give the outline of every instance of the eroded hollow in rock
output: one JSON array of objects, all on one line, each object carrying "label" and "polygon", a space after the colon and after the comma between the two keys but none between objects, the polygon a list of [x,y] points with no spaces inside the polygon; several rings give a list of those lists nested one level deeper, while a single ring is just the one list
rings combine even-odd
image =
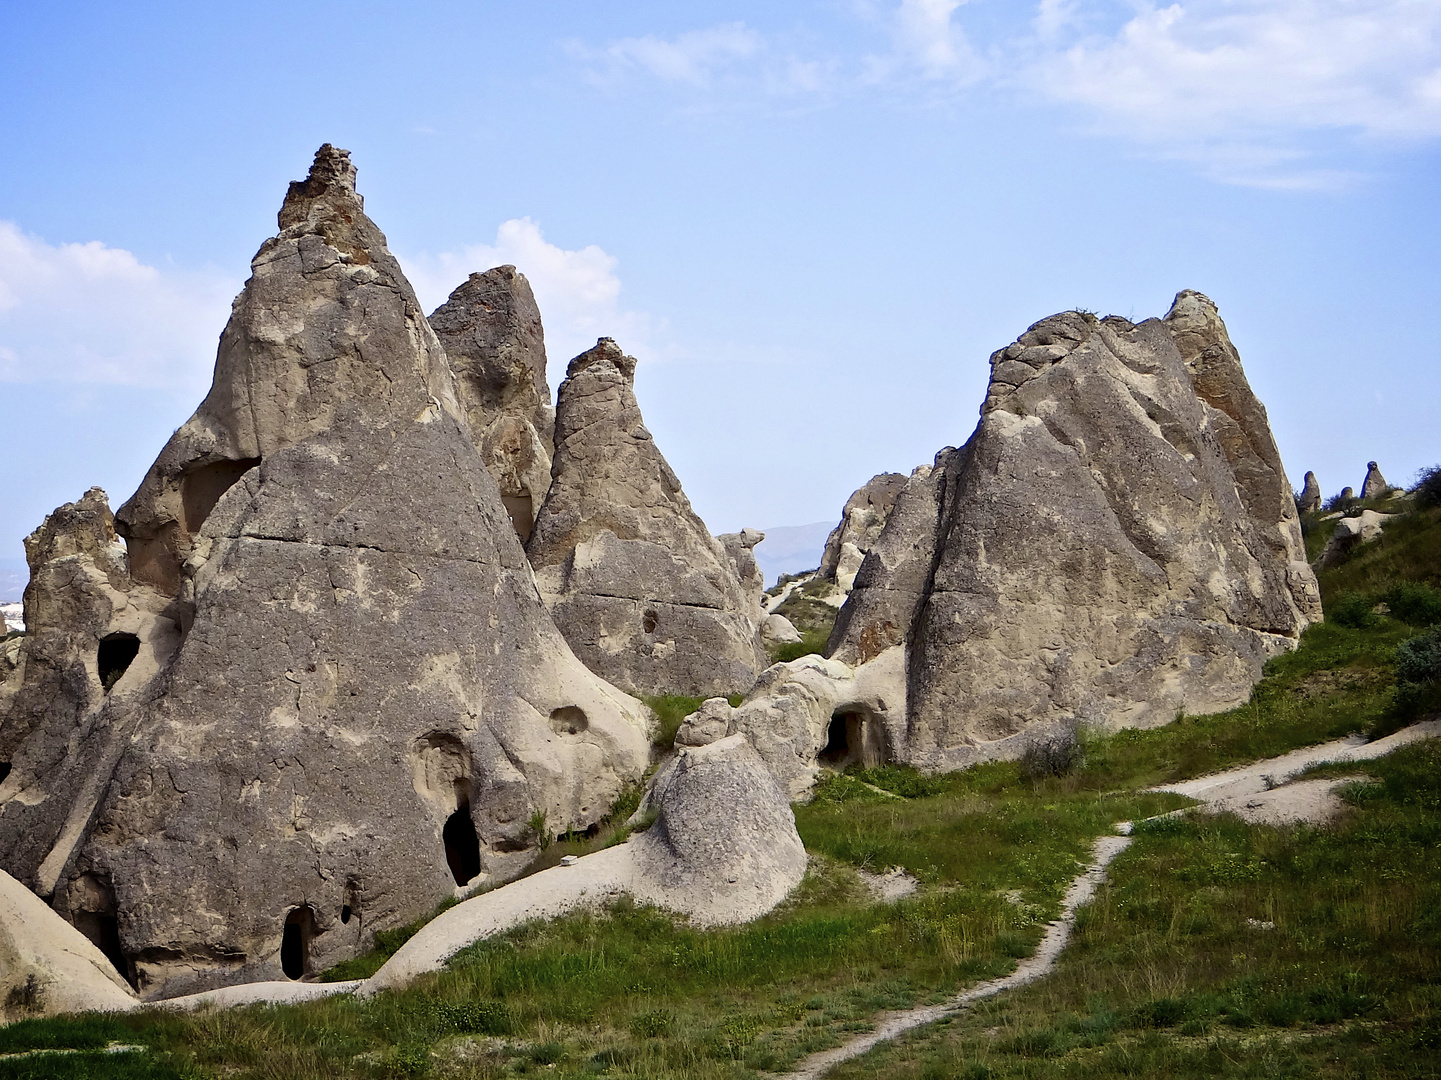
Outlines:
[{"label": "eroded hollow in rock", "polygon": [[359,900],[358,891],[355,885],[351,884],[347,888],[340,914],[341,923],[348,925],[352,918],[359,918]]},{"label": "eroded hollow in rock", "polygon": [[527,491],[517,495],[501,494],[502,502],[522,543],[528,541],[534,522],[534,507],[532,495]]},{"label": "eroded hollow in rock", "polygon": [[832,716],[827,732],[827,742],[818,755],[818,763],[829,768],[840,770],[851,764],[859,764],[867,768],[884,763],[888,756],[885,733],[881,725],[864,712],[839,710]]},{"label": "eroded hollow in rock", "polygon": [[117,915],[112,912],[79,911],[74,914],[74,926],[102,952],[122,977],[134,987],[136,983],[134,971],[122,948]]},{"label": "eroded hollow in rock", "polygon": [[100,639],[97,655],[98,674],[104,690],[108,692],[120,679],[138,654],[140,645],[139,638],[132,633],[118,632],[107,635]]},{"label": "eroded hollow in rock", "polygon": [[260,464],[259,457],[235,460],[221,460],[191,469],[184,476],[181,483],[181,498],[185,532],[191,535],[197,533],[221,497],[250,469]]},{"label": "eroded hollow in rock", "polygon": [[457,885],[464,886],[481,872],[480,844],[471,816],[468,798],[461,796],[457,810],[446,821],[442,832],[447,862]]},{"label": "eroded hollow in rock", "polygon": [[3,782],[8,776],[11,770],[11,763],[8,761],[0,761],[0,782]]},{"label": "eroded hollow in rock", "polygon": [[553,710],[550,716],[550,722],[552,729],[556,734],[567,735],[578,735],[588,729],[588,720],[583,710],[575,706],[566,706]]},{"label": "eroded hollow in rock", "polygon": [[655,633],[658,623],[658,613],[653,609],[646,609],[643,615],[643,632],[648,635]]},{"label": "eroded hollow in rock", "polygon": [[315,929],[314,915],[309,906],[301,906],[291,910],[286,916],[280,953],[282,970],[286,977],[293,980],[298,980],[308,973],[311,947]]}]

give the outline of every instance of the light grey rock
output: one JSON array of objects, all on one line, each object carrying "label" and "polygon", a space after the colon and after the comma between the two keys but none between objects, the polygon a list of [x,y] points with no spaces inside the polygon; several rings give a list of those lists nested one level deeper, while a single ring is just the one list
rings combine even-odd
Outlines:
[{"label": "light grey rock", "polygon": [[100,949],[12,877],[0,870],[0,1024],[67,1013],[125,1011],[136,1006],[135,995]]},{"label": "light grey rock", "polygon": [[[280,214],[280,233],[261,247],[222,339],[211,394],[163,451],[123,516],[131,540],[128,576],[99,492],[55,514],[31,545],[32,593],[61,596],[73,611],[29,610],[42,638],[55,626],[72,635],[28,650],[19,701],[53,681],[58,703],[42,710],[13,704],[0,729],[16,751],[0,794],[0,864],[79,927],[109,925],[146,998],[223,986],[318,969],[367,949],[375,933],[428,912],[463,881],[501,881],[524,868],[540,839],[530,820],[543,813],[549,832],[593,825],[647,764],[646,710],[581,666],[548,616],[494,481],[473,445],[442,351],[380,233],[364,214],[346,153],[323,146],[307,181],[293,184]],[[96,637],[131,628],[139,654],[107,693]],[[64,671],[42,671],[42,652]],[[49,579],[82,585],[50,590]]]},{"label": "light grey rock", "polygon": [[1317,563],[1323,568],[1335,565],[1343,560],[1355,547],[1373,541],[1381,536],[1385,524],[1393,515],[1380,513],[1370,510],[1363,510],[1358,516],[1340,518]]},{"label": "light grey rock", "polygon": [[699,709],[685,717],[677,732],[674,742],[677,747],[698,746],[708,745],[730,734],[729,723],[733,710],[726,698],[717,697],[705,700]]},{"label": "light grey rock", "polygon": [[745,739],[732,735],[704,746],[681,749],[673,768],[657,781],[650,798],[659,813],[653,825],[630,843],[635,867],[632,891],[637,899],[687,913],[694,924],[701,926],[732,924],[751,920],[773,909],[802,881],[808,855],[798,835],[787,795]]},{"label": "light grey rock", "polygon": [[1368,464],[1368,471],[1362,488],[1360,497],[1364,500],[1384,497],[1390,490],[1390,486],[1379,469],[1377,462],[1371,460]]},{"label": "light grey rock", "polygon": [[799,643],[802,639],[802,635],[786,617],[778,614],[771,614],[766,616],[762,623],[761,634],[763,641],[768,645],[773,645]]},{"label": "light grey rock", "polygon": [[758,631],[759,605],[752,583],[743,588],[733,559],[694,513],[677,479],[644,426],[633,390],[635,363],[607,337],[572,361],[558,392],[552,483],[526,548],[541,591],[572,648],[590,669],[624,689],[647,694],[725,695],[750,688],[763,663]]},{"label": "light grey rock", "polygon": [[847,592],[861,561],[880,535],[897,496],[907,481],[907,477],[898,473],[883,473],[874,477],[851,495],[844,506],[841,519],[826,541],[819,572],[824,579],[835,581]]},{"label": "light grey rock", "polygon": [[1298,510],[1303,513],[1312,513],[1320,510],[1322,503],[1322,497],[1319,483],[1314,473],[1309,471],[1305,474],[1303,490],[1298,500]]},{"label": "light grey rock", "polygon": [[754,625],[761,626],[765,617],[765,581],[764,574],[755,557],[754,550],[765,538],[765,533],[751,528],[745,528],[739,533],[722,534],[716,538],[730,560],[747,602],[746,613]]},{"label": "light grey rock", "polygon": [[443,346],[455,376],[457,395],[487,468],[498,483],[504,504],[523,542],[527,538],[550,481],[554,416],[546,373],[546,358],[541,317],[528,281],[514,266],[507,265],[471,275],[428,320]]}]

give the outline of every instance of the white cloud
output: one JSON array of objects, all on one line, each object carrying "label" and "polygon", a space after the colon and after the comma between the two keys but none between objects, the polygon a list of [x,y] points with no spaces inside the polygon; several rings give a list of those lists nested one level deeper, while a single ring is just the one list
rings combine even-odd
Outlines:
[{"label": "white cloud", "polygon": [[[1213,157],[1220,170],[1244,182],[1284,184],[1289,174],[1299,185],[1308,181],[1299,140],[1318,133],[1347,131],[1382,139],[1430,139],[1441,135],[1441,7],[1435,0],[1188,0],[1164,6],[1138,0],[1129,19],[1108,33],[1074,34],[1068,43],[1057,42],[1058,32],[1074,20],[1074,10],[1055,0],[1042,0],[1036,22],[1058,46],[1034,56],[1013,80],[1053,100],[1083,107],[1104,127],[1174,155],[1204,161]],[[1092,21],[1103,13],[1091,4]]]},{"label": "white cloud", "polygon": [[593,345],[599,336],[613,337],[628,352],[643,359],[656,358],[655,335],[660,328],[655,320],[644,314],[620,309],[621,282],[616,272],[618,261],[596,245],[570,251],[546,241],[539,226],[529,218],[507,220],[499,227],[494,244],[466,246],[458,251],[403,257],[405,271],[428,313],[440,305],[472,273],[512,263],[529,279],[542,315],[549,364],[558,366]]},{"label": "white cloud", "polygon": [[219,335],[225,323],[236,284],[216,274],[168,272],[143,263],[130,252],[95,241],[54,246],[6,221],[0,221],[0,381],[93,383],[160,387],[167,389],[202,389],[208,385]]},{"label": "white cloud", "polygon": [[613,74],[641,70],[663,80],[701,86],[708,85],[717,73],[755,56],[765,47],[763,38],[740,21],[685,33],[669,39],[651,35],[621,39],[612,43],[598,54],[576,47],[581,54],[606,61]]}]

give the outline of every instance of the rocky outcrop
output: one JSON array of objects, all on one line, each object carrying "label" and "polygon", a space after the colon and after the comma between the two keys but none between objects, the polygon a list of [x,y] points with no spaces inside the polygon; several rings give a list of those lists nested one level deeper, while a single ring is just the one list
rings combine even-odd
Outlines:
[{"label": "rocky outcrop", "polygon": [[429,319],[454,371],[457,395],[486,466],[498,483],[503,502],[521,538],[527,539],[550,482],[554,416],[546,373],[544,337],[540,313],[526,277],[509,264],[470,276]]},{"label": "rocky outcrop", "polygon": [[792,623],[784,616],[777,614],[770,614],[765,616],[761,626],[761,634],[763,642],[768,646],[797,643],[802,641],[802,636]]},{"label": "rocky outcrop", "polygon": [[644,426],[633,390],[635,363],[608,338],[573,360],[558,391],[552,483],[526,548],[541,591],[574,652],[596,673],[628,691],[650,694],[728,694],[749,688],[763,664],[755,616],[758,601],[742,586],[732,559],[693,511],[677,479]]},{"label": "rocky outcrop", "polygon": [[1339,564],[1356,547],[1379,538],[1383,531],[1385,522],[1395,515],[1379,513],[1371,510],[1364,510],[1354,517],[1341,517],[1316,564],[1323,568]]},{"label": "rocky outcrop", "polygon": [[1368,471],[1361,490],[1361,499],[1365,500],[1381,498],[1389,493],[1390,487],[1379,469],[1377,462],[1371,460],[1368,464]]},{"label": "rocky outcrop", "polygon": [[[279,216],[280,233],[262,245],[221,340],[212,392],[166,447],[117,522],[129,541],[128,573],[98,492],[52,516],[33,546],[36,639],[16,701],[55,685],[55,703],[43,710],[13,706],[0,729],[15,748],[11,772],[0,789],[0,863],[79,927],[111,927],[128,969],[146,997],[313,971],[366,949],[376,932],[422,915],[459,886],[513,877],[534,854],[542,814],[546,831],[588,827],[646,766],[645,710],[580,665],[549,618],[493,480],[473,445],[443,352],[379,231],[364,214],[347,153],[324,146],[307,180],[292,185]],[[131,664],[108,682],[105,643],[119,632],[130,633]],[[84,584],[57,590],[76,610],[46,614],[47,574]],[[46,645],[47,626],[70,628]]]},{"label": "rocky outcrop", "polygon": [[1167,318],[1139,324],[1067,312],[1042,321],[992,358],[992,377],[980,424],[964,448],[943,454],[929,474],[911,478],[862,572],[830,645],[833,657],[864,661],[902,640],[906,647],[907,717],[890,753],[926,768],[946,768],[1023,749],[1027,733],[1079,722],[1106,727],[1164,724],[1180,710],[1205,713],[1244,702],[1268,657],[1289,646],[1319,611],[1319,590],[1303,556],[1295,506],[1261,408],[1249,389],[1213,305],[1198,293],[1181,293]]},{"label": "rocky outcrop", "polygon": [[1305,474],[1303,489],[1297,500],[1297,508],[1300,513],[1313,513],[1320,510],[1322,503],[1322,497],[1319,483],[1314,473],[1309,471]]},{"label": "rocky outcrop", "polygon": [[765,576],[754,555],[754,549],[765,540],[765,533],[751,528],[745,528],[741,532],[722,534],[716,538],[725,552],[735,573],[746,601],[746,613],[753,625],[760,626],[766,617]]},{"label": "rocky outcrop", "polygon": [[883,473],[874,477],[850,496],[844,507],[841,519],[826,541],[819,572],[821,577],[836,582],[844,590],[849,591],[864,558],[874,545],[884,527],[897,496],[907,482],[907,477],[898,473]]},{"label": "rocky outcrop", "polygon": [[0,1024],[36,1017],[95,1011],[126,1011],[136,1004],[135,995],[100,949],[11,876],[0,870]]}]

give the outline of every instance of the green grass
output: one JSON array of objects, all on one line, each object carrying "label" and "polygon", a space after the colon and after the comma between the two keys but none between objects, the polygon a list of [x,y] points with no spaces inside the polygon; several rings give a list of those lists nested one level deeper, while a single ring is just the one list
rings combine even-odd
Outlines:
[{"label": "green grass", "polygon": [[769,649],[771,663],[788,662],[806,655],[823,654],[829,637],[830,630],[802,630],[802,640],[798,642],[779,644]]},{"label": "green grass", "polygon": [[[698,710],[707,698],[676,695],[642,695],[641,700],[656,714],[658,725],[651,744],[659,750],[668,750],[673,746],[676,733],[686,717]],[[738,706],[745,696],[738,693],[727,696],[731,706]]]}]

